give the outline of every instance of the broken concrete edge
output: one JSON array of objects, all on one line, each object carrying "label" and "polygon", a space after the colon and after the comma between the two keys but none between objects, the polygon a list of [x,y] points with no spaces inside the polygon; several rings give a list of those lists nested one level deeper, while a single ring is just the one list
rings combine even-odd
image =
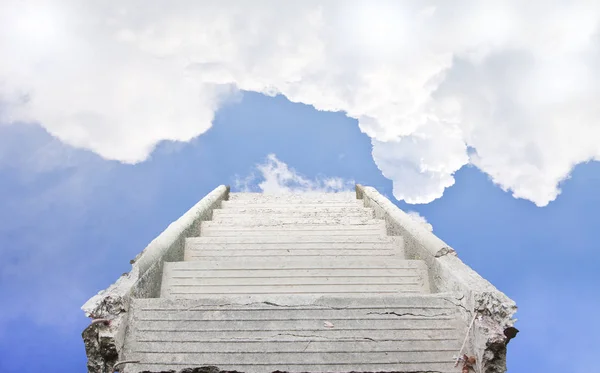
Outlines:
[{"label": "broken concrete edge", "polygon": [[374,188],[357,184],[356,189],[357,198],[363,200],[364,206],[373,209],[375,217],[385,220],[387,231],[390,236],[402,236],[404,240],[404,248],[407,259],[419,259],[425,261],[429,269],[430,283],[432,292],[449,292],[461,295],[458,300],[463,310],[462,314],[466,325],[470,324],[473,317],[477,316],[469,337],[466,350],[471,351],[477,358],[476,371],[488,373],[504,372],[506,368],[506,345],[510,339],[507,335],[507,330],[513,330],[516,321],[513,317],[517,310],[516,303],[474,271],[457,257],[455,250],[432,233],[424,228]]},{"label": "broken concrete edge", "polygon": [[127,320],[127,313],[131,298],[150,298],[159,296],[162,279],[162,268],[165,261],[179,261],[183,259],[185,242],[186,237],[198,235],[201,221],[211,220],[213,209],[220,207],[221,201],[228,199],[230,186],[220,185],[204,197],[177,220],[172,223],[139,254],[132,261],[132,268],[130,272],[121,276],[117,281],[88,300],[81,308],[85,312],[86,316],[95,319],[104,319],[105,321],[90,324],[82,333],[88,358],[88,373],[112,373],[114,364],[118,361],[119,354],[123,346]]}]

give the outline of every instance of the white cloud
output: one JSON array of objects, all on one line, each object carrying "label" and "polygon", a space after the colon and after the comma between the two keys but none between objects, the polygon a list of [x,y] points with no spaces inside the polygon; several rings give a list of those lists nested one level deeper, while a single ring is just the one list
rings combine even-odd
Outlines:
[{"label": "white cloud", "polygon": [[158,141],[166,139],[186,141],[208,130],[216,109],[237,89],[284,95],[294,102],[303,102],[321,110],[342,110],[359,121],[360,129],[372,138],[374,160],[384,175],[394,181],[394,197],[414,203],[429,203],[454,183],[453,173],[470,162],[486,173],[501,187],[542,207],[561,193],[557,186],[577,163],[600,159],[600,106],[595,102],[600,93],[600,2],[583,0],[570,2],[522,1],[351,1],[254,2],[236,1],[207,2],[187,1],[151,6],[140,0],[128,0],[117,3],[64,1],[40,2],[5,0],[0,6],[0,100],[5,105],[0,121],[39,121],[49,132],[70,144],[90,149],[107,158],[130,162],[143,161]]},{"label": "white cloud", "polygon": [[427,222],[426,218],[419,214],[418,212],[414,211],[408,211],[407,214],[412,220],[418,223],[423,226],[423,228],[431,232],[433,231],[433,226],[429,223]]},{"label": "white cloud", "polygon": [[236,189],[243,192],[258,192],[274,194],[309,192],[334,192],[349,191],[353,189],[355,185],[354,180],[347,180],[337,177],[318,177],[312,180],[304,176],[277,158],[275,154],[269,154],[266,158],[264,162],[255,166],[258,175],[254,172],[244,178],[237,177],[234,184]]}]

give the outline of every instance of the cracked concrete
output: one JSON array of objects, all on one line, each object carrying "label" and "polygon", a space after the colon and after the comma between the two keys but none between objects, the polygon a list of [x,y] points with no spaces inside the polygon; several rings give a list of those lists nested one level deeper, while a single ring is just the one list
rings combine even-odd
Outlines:
[{"label": "cracked concrete", "polygon": [[437,251],[434,256],[434,257],[438,258],[447,255],[457,255],[455,250],[449,247],[443,247]]},{"label": "cracked concrete", "polygon": [[372,314],[383,315],[394,315],[399,317],[404,316],[409,316],[428,317],[451,316],[450,315],[452,314],[448,313],[440,313],[431,315],[419,314],[405,312],[401,313],[392,311],[388,312],[370,312],[366,314],[368,315]]},{"label": "cracked concrete", "polygon": [[362,199],[365,207],[373,208],[375,217],[385,220],[388,234],[403,236],[407,258],[424,260],[429,268],[430,282],[433,292],[450,292],[464,295],[455,304],[462,308],[465,322],[471,319],[474,311],[482,316],[477,319],[469,338],[468,348],[477,358],[475,369],[477,373],[497,373],[506,371],[506,345],[510,339],[504,331],[510,330],[516,336],[514,325],[516,321],[513,317],[517,309],[514,302],[460,260],[452,248],[433,234],[412,221],[410,217],[372,187],[356,185],[357,198]]},{"label": "cracked concrete", "polygon": [[[214,190],[156,239],[132,261],[132,270],[107,289],[91,299],[81,308],[94,320],[83,333],[88,361],[88,371],[92,373],[112,372],[114,364],[132,357],[159,352],[170,355],[171,362],[155,362],[158,366],[128,363],[119,368],[122,372],[175,373],[203,373],[236,372],[240,370],[227,370],[227,364],[209,365],[215,355],[193,350],[197,360],[189,360],[185,347],[169,350],[160,331],[170,329],[183,339],[186,333],[204,333],[212,342],[226,347],[236,342],[243,349],[234,353],[253,357],[255,347],[250,342],[268,341],[280,356],[293,353],[311,354],[317,348],[335,343],[376,343],[379,358],[390,359],[386,350],[393,346],[395,355],[392,363],[408,364],[401,369],[402,373],[451,372],[433,365],[424,370],[411,362],[412,355],[406,355],[415,343],[430,346],[446,346],[447,351],[459,351],[455,341],[462,341],[465,335],[458,335],[445,319],[449,317],[468,325],[475,312],[478,316],[468,334],[465,352],[476,357],[475,371],[479,373],[505,372],[506,366],[506,345],[517,333],[512,316],[516,310],[514,303],[463,263],[452,248],[428,231],[417,225],[405,214],[372,188],[357,185],[355,206],[342,203],[348,196],[338,195],[339,201],[330,201],[328,194],[320,197],[325,205],[310,202],[286,216],[287,198],[273,198],[263,205],[259,203],[263,196],[257,195],[245,202],[246,196],[237,194],[214,223],[199,223],[212,218],[212,210],[230,197],[228,187],[222,186]],[[304,247],[310,247],[311,242],[324,242],[329,251],[357,242],[361,245],[383,245],[378,233],[366,233],[369,226],[379,226],[389,235],[399,237],[397,256],[427,264],[426,289],[434,294],[371,299],[368,305],[361,304],[362,298],[346,298],[341,301],[318,295],[269,296],[269,300],[262,301],[260,297],[236,296],[188,301],[184,299],[160,299],[164,262],[183,261],[186,237],[197,236],[203,226],[208,236],[218,231],[215,236],[189,241],[203,251],[210,244],[214,250],[223,250],[231,241],[236,245],[245,246],[255,241],[254,229],[269,230],[299,224],[299,231],[312,233],[303,219],[313,219],[324,224],[345,222],[361,228],[366,241],[340,240],[341,234],[333,240],[307,240]],[[240,307],[260,311],[262,315],[280,315],[284,312],[304,313],[295,321],[278,316],[270,317],[265,327],[259,327],[261,320],[245,317],[248,324],[240,325],[234,319],[226,322],[217,318]],[[161,307],[167,307],[176,320],[148,317],[149,312],[160,312]],[[227,220],[243,211],[254,215],[240,220],[240,228]],[[138,337],[143,348],[125,344],[126,334]],[[367,323],[350,324],[347,312],[362,316]],[[254,248],[258,250],[282,241],[263,239]],[[346,316],[331,319],[332,327],[322,327],[335,311]],[[329,371],[326,353],[322,358],[320,371]],[[421,333],[421,322],[437,326]],[[257,360],[266,370],[273,361],[265,362],[263,357]],[[384,224],[374,224],[364,217],[382,219]],[[437,340],[447,340],[446,345],[427,344]],[[311,324],[306,315],[312,313],[317,324]],[[174,370],[172,362],[189,365]],[[375,320],[380,327],[363,329]],[[298,367],[278,371],[299,373]],[[385,365],[378,365],[377,372],[386,372]],[[363,365],[357,362],[355,368],[364,369],[368,360]],[[266,219],[260,219],[260,214],[274,215]],[[397,352],[399,342],[406,350]],[[339,214],[348,214],[349,219],[341,219]],[[443,356],[442,350],[428,351]],[[325,213],[326,219],[317,219],[320,213]],[[171,364],[165,371],[160,365]],[[154,323],[141,327],[141,322]],[[242,238],[235,237],[240,232],[244,233]],[[204,316],[189,316],[189,312]],[[146,312],[141,319],[138,312]],[[343,372],[336,364],[336,372]]]}]

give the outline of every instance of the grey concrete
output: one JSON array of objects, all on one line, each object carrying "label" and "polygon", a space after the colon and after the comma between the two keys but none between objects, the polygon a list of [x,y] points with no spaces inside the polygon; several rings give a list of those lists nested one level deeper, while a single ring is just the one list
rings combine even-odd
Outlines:
[{"label": "grey concrete", "polygon": [[314,208],[323,209],[338,208],[345,208],[362,207],[361,201],[354,200],[350,201],[344,201],[334,200],[330,201],[308,200],[288,201],[282,200],[271,202],[268,201],[263,203],[253,200],[244,201],[240,200],[235,201],[224,201],[221,208],[227,209],[234,208],[239,209],[243,208],[247,209],[256,208],[268,209],[283,208],[288,210]]},{"label": "grey concrete", "polygon": [[386,232],[385,222],[373,220],[367,224],[353,225],[331,224],[327,225],[309,224],[286,226],[233,226],[225,225],[214,222],[206,221],[201,223],[201,232],[202,236],[209,237],[241,236],[285,235],[305,235],[328,236],[363,235],[385,236]]},{"label": "grey concrete", "polygon": [[187,245],[193,245],[199,247],[203,245],[216,244],[222,244],[228,246],[234,244],[294,244],[294,245],[330,243],[342,244],[363,245],[385,244],[392,242],[404,242],[401,236],[387,236],[381,235],[369,236],[348,234],[343,236],[320,235],[288,235],[282,236],[278,235],[244,236],[218,237],[190,237],[186,239]]},{"label": "grey concrete", "polygon": [[[373,213],[372,209],[362,208],[358,208],[326,212],[324,212],[316,209],[312,211],[300,210],[289,210],[282,209],[271,212],[268,216],[270,218],[335,218],[362,217],[373,218]],[[213,221],[221,220],[235,219],[240,218],[253,219],[266,218],[264,212],[258,212],[250,213],[246,211],[241,212],[241,211],[229,209],[218,209],[213,212]]]},{"label": "grey concrete", "polygon": [[365,207],[372,208],[376,217],[385,220],[388,235],[402,236],[404,240],[404,247],[407,258],[423,260],[429,269],[432,291],[460,293],[464,295],[461,302],[462,308],[468,311],[462,314],[465,321],[477,317],[468,341],[467,350],[472,352],[476,357],[478,362],[476,368],[478,372],[504,372],[506,368],[506,346],[508,339],[505,333],[514,327],[515,320],[513,316],[517,308],[514,302],[460,260],[456,255],[456,251],[446,243],[414,221],[405,213],[373,188],[357,185],[356,190],[357,198],[362,199]]},{"label": "grey concrete", "polygon": [[[514,303],[458,259],[454,250],[415,222],[372,188],[357,186],[356,193],[323,193],[266,195],[254,193],[229,193],[225,187],[218,188],[161,239],[155,240],[134,263],[136,276],[128,275],[86,305],[90,316],[112,318],[111,325],[94,324],[83,333],[92,373],[110,371],[110,362],[125,361],[118,370],[127,373],[185,372],[185,368],[217,367],[206,371],[271,372],[276,370],[294,372],[461,372],[454,362],[464,338],[468,341],[464,353],[477,356],[476,372],[495,373],[505,369],[506,338],[502,333],[513,324]],[[474,314],[478,317],[472,330],[467,328]]]},{"label": "grey concrete", "polygon": [[325,216],[329,214],[341,214],[345,216],[362,212],[369,212],[373,217],[373,213],[371,209],[365,209],[360,202],[355,205],[353,204],[349,206],[339,206],[308,205],[292,206],[283,204],[271,205],[267,205],[253,204],[252,206],[234,205],[222,206],[218,213],[229,214],[237,214],[241,213],[246,214],[259,214],[263,216],[266,214],[270,216],[282,214],[282,215],[293,214],[315,214],[319,216]]},{"label": "grey concrete", "polygon": [[237,217],[215,218],[210,222],[224,226],[249,226],[288,225],[360,225],[381,224],[377,221],[374,221],[372,217],[348,217],[344,216],[334,217],[319,217],[315,218],[299,217],[271,216],[258,218],[253,216],[249,216],[247,217]]},{"label": "grey concrete", "polygon": [[345,257],[359,255],[394,255],[400,258],[404,258],[403,241],[401,237],[361,236],[293,236],[288,235],[284,236],[225,237],[196,237],[186,239],[185,260],[200,260],[211,257],[257,256],[298,255],[308,256],[313,255],[324,255]]},{"label": "grey concrete", "polygon": [[460,372],[460,368],[454,368],[453,356],[460,347],[462,331],[465,327],[457,313],[453,296],[403,296],[372,298],[323,298],[296,305],[269,303],[232,304],[226,300],[198,300],[137,299],[131,316],[133,328],[128,335],[127,350],[122,358],[141,362],[127,365],[127,373],[209,366],[252,373],[278,371],[303,372],[395,371],[400,372]]},{"label": "grey concrete", "polygon": [[355,192],[349,191],[347,192],[327,193],[317,192],[295,193],[282,193],[278,194],[258,193],[230,193],[228,201],[241,201],[245,202],[252,201],[256,201],[259,203],[279,201],[352,201],[356,200]]},{"label": "grey concrete", "polygon": [[228,258],[240,258],[265,257],[266,254],[270,257],[288,257],[292,256],[301,257],[310,257],[314,256],[321,257],[352,257],[356,256],[360,257],[381,256],[393,256],[397,254],[393,248],[387,249],[368,249],[364,250],[358,249],[325,249],[321,248],[313,249],[297,249],[273,248],[268,250],[261,248],[254,249],[250,248],[246,248],[238,250],[226,249],[216,249],[210,250],[205,248],[201,250],[186,252],[185,260],[208,260]]},{"label": "grey concrete", "polygon": [[227,295],[250,295],[254,300],[267,301],[274,295],[300,294],[326,295],[326,294],[371,296],[378,294],[421,293],[429,293],[429,285],[427,279],[427,269],[422,261],[409,261],[397,258],[392,255],[386,257],[365,255],[361,257],[323,256],[314,257],[300,256],[288,256],[274,257],[265,255],[261,258],[246,258],[242,259],[225,257],[211,260],[165,263],[161,297],[194,299]]},{"label": "grey concrete", "polygon": [[127,326],[125,321],[131,299],[137,297],[157,297],[160,292],[164,261],[175,261],[183,259],[186,237],[197,235],[199,222],[203,220],[209,220],[212,216],[212,210],[220,206],[221,201],[227,198],[229,191],[229,187],[223,185],[218,187],[201,200],[157,237],[137,256],[132,261],[132,268],[130,272],[122,275],[116,282],[90,299],[81,308],[89,318],[111,320],[108,324],[103,323],[91,324],[83,333],[84,341],[88,358],[88,373],[105,373],[111,370],[117,360],[123,346],[125,333]]}]

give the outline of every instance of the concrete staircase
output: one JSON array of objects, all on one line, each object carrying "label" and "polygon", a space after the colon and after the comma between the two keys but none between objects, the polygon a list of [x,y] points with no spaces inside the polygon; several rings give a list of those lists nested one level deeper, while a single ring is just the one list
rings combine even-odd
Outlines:
[{"label": "concrete staircase", "polygon": [[384,221],[373,219],[373,212],[356,200],[355,193],[275,195],[231,193],[220,209],[213,211],[213,220],[201,223],[201,236],[186,239],[184,261],[164,263],[161,298],[132,300],[130,325],[124,349],[127,360],[139,362],[128,366],[127,372],[169,372],[193,367],[214,366],[222,370],[246,372],[460,372],[460,368],[454,368],[453,358],[458,352],[465,328],[459,320],[455,297],[443,294],[430,294],[427,266],[422,261],[405,259],[402,237],[387,237]]}]

